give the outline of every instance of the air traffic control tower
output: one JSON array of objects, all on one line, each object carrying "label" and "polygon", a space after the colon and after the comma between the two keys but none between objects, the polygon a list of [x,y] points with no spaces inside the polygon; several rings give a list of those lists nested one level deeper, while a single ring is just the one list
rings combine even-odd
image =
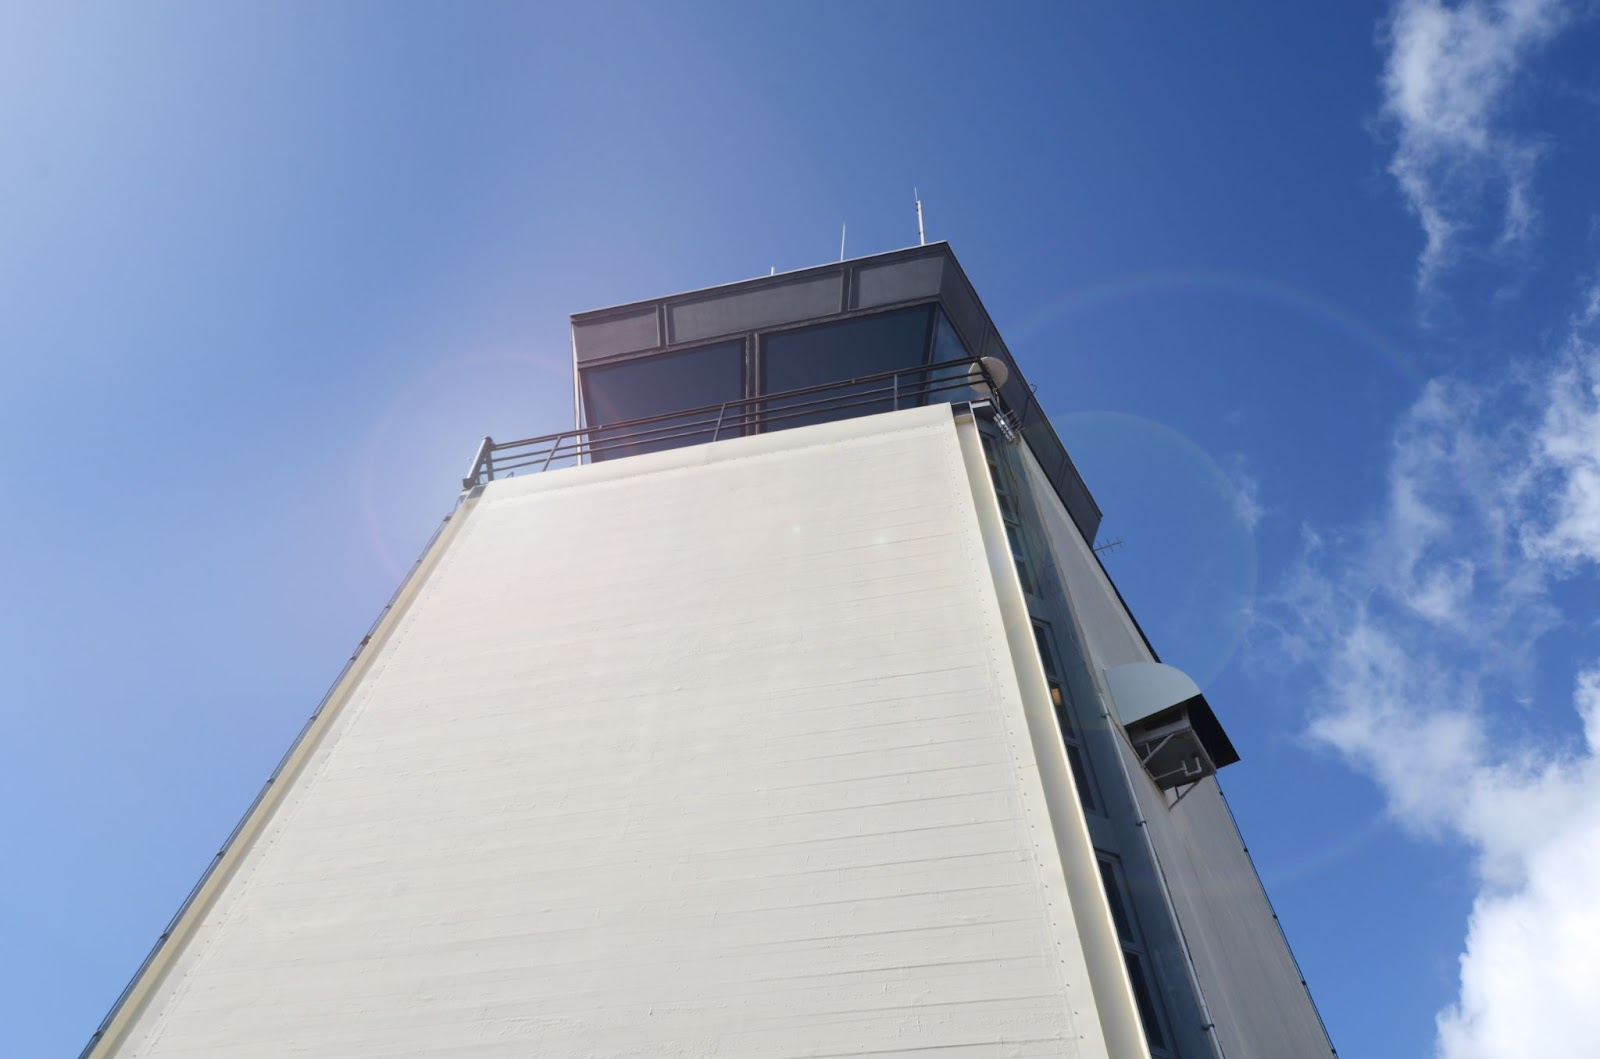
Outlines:
[{"label": "air traffic control tower", "polygon": [[1158,659],[1091,548],[1101,513],[948,246],[936,244],[574,316],[576,430],[479,448],[456,508],[84,1053],[97,1059],[668,1057],[1106,1057],[1310,1059],[1333,1051],[1214,777],[1238,755],[1195,682]]}]

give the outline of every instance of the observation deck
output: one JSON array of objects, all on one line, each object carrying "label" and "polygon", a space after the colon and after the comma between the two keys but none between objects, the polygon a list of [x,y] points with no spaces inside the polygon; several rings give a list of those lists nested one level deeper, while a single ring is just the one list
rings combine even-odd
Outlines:
[{"label": "observation deck", "polygon": [[947,243],[932,244],[573,315],[575,428],[564,432],[506,442],[485,438],[462,485],[468,490],[497,478],[938,403],[987,405],[1008,437],[1026,442],[1084,538],[1092,543],[1102,514]]}]

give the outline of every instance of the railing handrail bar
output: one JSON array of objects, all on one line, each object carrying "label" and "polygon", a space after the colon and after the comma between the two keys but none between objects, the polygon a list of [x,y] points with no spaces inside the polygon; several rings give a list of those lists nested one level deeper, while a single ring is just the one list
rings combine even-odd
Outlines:
[{"label": "railing handrail bar", "polygon": [[[872,382],[910,373],[926,373],[938,369],[980,363],[971,358],[964,357],[848,378],[780,392],[728,400],[724,403],[731,408],[782,398],[807,395],[851,385]],[[571,434],[610,428],[605,424],[594,424],[557,433],[498,443],[493,446],[497,450],[550,441]],[[722,403],[694,407],[667,413],[627,420],[617,425],[635,426],[661,420],[672,419],[719,410]],[[988,381],[988,372],[983,370],[984,377]]]},{"label": "railing handrail bar", "polygon": [[[891,401],[897,409],[903,401],[926,400],[938,394],[969,390],[976,381],[971,368],[976,367],[986,389],[998,399],[990,372],[980,359],[963,357],[861,375],[805,387],[737,399],[617,423],[580,427],[557,433],[495,444],[489,437],[480,445],[471,476],[462,483],[467,488],[537,464],[542,472],[558,459],[594,458],[647,445],[656,446],[692,439],[719,438],[724,430],[741,434],[751,425],[763,427],[803,419],[822,413],[838,413]],[[949,374],[950,368],[964,368],[960,374]]]},{"label": "railing handrail bar", "polygon": [[[711,430],[742,428],[753,423],[776,423],[805,417],[826,411],[841,411],[880,403],[895,392],[887,387],[843,395],[837,399],[819,399],[793,404],[785,400],[781,407],[753,409],[727,419],[688,419],[689,413],[673,414],[670,422],[649,426],[642,419],[613,427],[606,426],[574,430],[529,441],[525,452],[513,453],[508,451],[523,447],[522,443],[510,442],[494,447],[500,458],[494,461],[497,470],[513,470],[539,463],[550,463],[565,443],[587,436],[592,439],[571,445],[572,455],[604,453],[616,449],[675,440],[702,435]],[[969,389],[969,382],[963,380],[934,380],[930,385],[910,392],[908,397],[925,397],[936,393]],[[621,426],[644,428],[617,432]],[[762,400],[784,399],[783,393]]]}]

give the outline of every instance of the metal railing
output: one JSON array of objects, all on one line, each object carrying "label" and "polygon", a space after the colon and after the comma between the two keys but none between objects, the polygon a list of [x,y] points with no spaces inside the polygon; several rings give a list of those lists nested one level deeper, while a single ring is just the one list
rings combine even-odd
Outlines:
[{"label": "metal railing", "polygon": [[979,360],[962,358],[688,409],[682,411],[506,442],[485,437],[462,484],[466,491],[499,478],[654,451],[924,405],[969,400],[992,400],[1001,415],[1006,411],[986,366]]}]

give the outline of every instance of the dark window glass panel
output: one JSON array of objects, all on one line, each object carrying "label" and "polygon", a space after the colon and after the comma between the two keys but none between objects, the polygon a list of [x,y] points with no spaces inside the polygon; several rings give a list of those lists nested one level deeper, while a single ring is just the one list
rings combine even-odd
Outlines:
[{"label": "dark window glass panel", "polygon": [[[936,316],[932,363],[957,360],[971,360],[971,355],[942,310],[936,310]],[[962,373],[964,376],[967,365],[962,365]]]},{"label": "dark window glass panel", "polygon": [[[1086,810],[1098,812],[1098,807],[1089,778],[1088,773],[1079,748],[1076,744],[1067,741],[1064,745],[1080,800]],[[1064,710],[1057,710],[1064,732],[1070,732],[1071,728]]]},{"label": "dark window glass panel", "polygon": [[1156,1014],[1154,1001],[1141,959],[1136,953],[1125,951],[1124,955],[1130,980],[1148,1044],[1153,1049],[1165,1049],[1165,1039]]},{"label": "dark window glass panel", "polygon": [[1021,556],[1014,556],[1014,562],[1021,586],[1027,595],[1037,595],[1037,587],[1025,558]]},{"label": "dark window glass panel", "polygon": [[1053,680],[1048,682],[1050,696],[1063,734],[1065,738],[1075,740],[1077,736],[1061,685]]},{"label": "dark window glass panel", "polygon": [[1135,944],[1136,940],[1118,879],[1116,869],[1107,860],[1099,859],[1098,865],[1118,935],[1124,943]]},{"label": "dark window glass panel", "polygon": [[1041,659],[1042,667],[1047,676],[1054,680],[1059,678],[1059,673],[1049,639],[1049,627],[1043,622],[1035,622],[1033,627],[1036,643]]},{"label": "dark window glass panel", "polygon": [[1010,480],[1008,471],[1002,462],[998,447],[1000,443],[981,433],[986,461],[990,471],[990,479],[995,492],[1000,501],[1003,513],[1010,511],[1014,514],[1014,504],[1010,503],[1009,493]]},{"label": "dark window glass panel", "polygon": [[[918,368],[926,364],[932,308],[926,306],[765,335],[761,338],[762,394],[769,394],[844,382],[874,374]],[[862,416],[920,404],[926,371],[906,371],[898,380],[884,379],[852,386],[835,386],[822,393],[765,402],[765,429],[773,430]]]},{"label": "dark window glass panel", "polygon": [[1011,551],[1014,557],[1021,558],[1026,554],[1021,542],[1017,527],[1007,524],[1005,529]]},{"label": "dark window glass panel", "polygon": [[[586,424],[592,428],[740,400],[743,396],[743,341],[737,341],[581,370]],[[596,460],[702,443],[712,440],[717,413],[675,417],[656,423],[610,431],[590,430],[589,439]],[[716,436],[727,437],[731,432],[725,429]]]},{"label": "dark window glass panel", "polygon": [[930,372],[929,403],[942,403],[986,397],[970,387],[967,382],[973,359],[942,310],[936,310],[934,335],[930,363],[937,365],[947,362],[956,362],[946,367],[939,367]]}]

